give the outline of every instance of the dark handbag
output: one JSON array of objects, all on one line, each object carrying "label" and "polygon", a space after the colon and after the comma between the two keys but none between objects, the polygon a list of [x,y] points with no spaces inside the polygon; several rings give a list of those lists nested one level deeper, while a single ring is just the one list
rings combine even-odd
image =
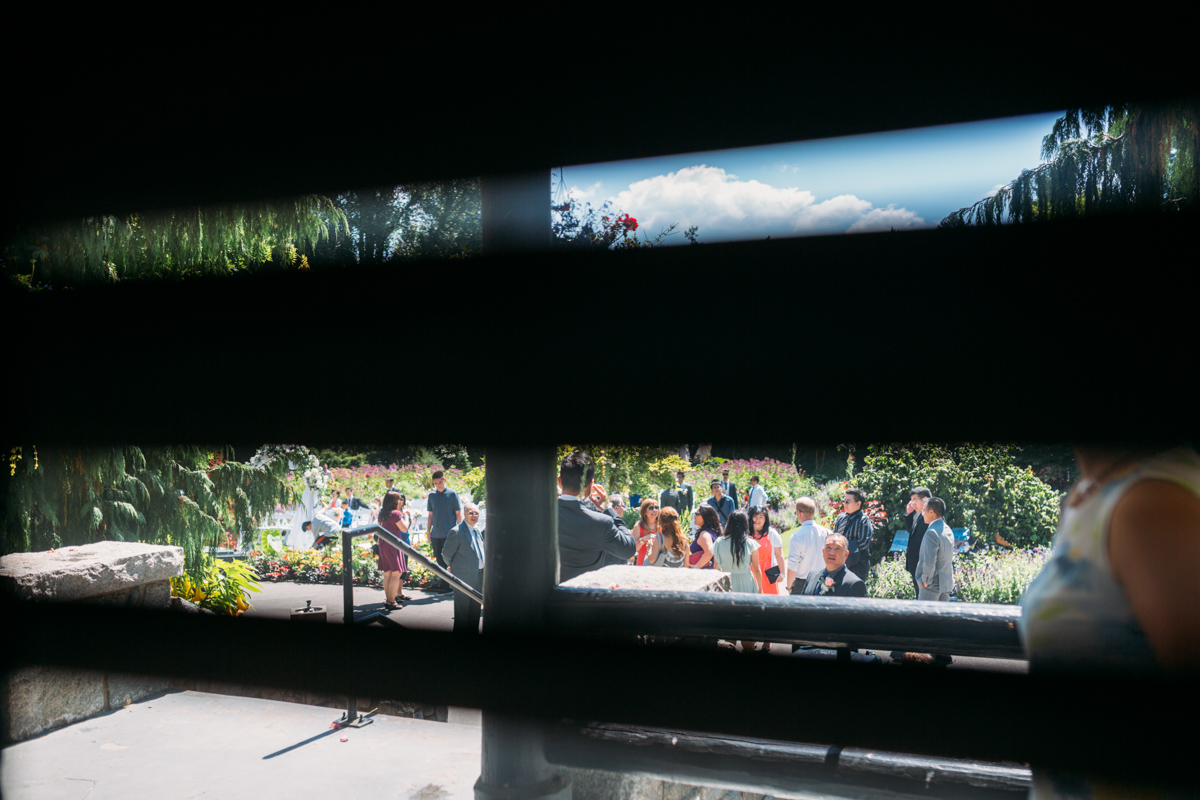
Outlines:
[{"label": "dark handbag", "polygon": [[773,566],[763,572],[764,576],[768,579],[771,584],[775,584],[778,580],[780,576],[780,568],[777,566]]}]

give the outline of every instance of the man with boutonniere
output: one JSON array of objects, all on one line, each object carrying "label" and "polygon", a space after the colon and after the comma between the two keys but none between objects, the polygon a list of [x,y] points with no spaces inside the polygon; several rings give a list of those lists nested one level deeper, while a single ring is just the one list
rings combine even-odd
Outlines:
[{"label": "man with boutonniere", "polygon": [[824,568],[815,569],[808,575],[803,592],[803,596],[858,597],[866,597],[866,587],[862,579],[846,568],[846,563],[849,556],[848,542],[843,534],[833,533],[826,538],[822,553],[825,564]]}]

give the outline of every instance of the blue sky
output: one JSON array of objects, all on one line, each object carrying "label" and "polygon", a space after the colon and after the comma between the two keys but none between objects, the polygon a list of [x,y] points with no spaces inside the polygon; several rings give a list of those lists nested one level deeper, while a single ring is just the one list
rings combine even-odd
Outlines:
[{"label": "blue sky", "polygon": [[[652,235],[675,222],[678,232],[697,224],[701,242],[830,233],[934,227],[948,214],[978,200],[1040,163],[1040,143],[1061,111],[1013,118],[803,142],[616,162],[565,167],[564,183],[573,198],[597,205],[611,198],[616,209],[639,219],[639,233]],[[673,236],[667,242],[686,243],[682,236]]]}]

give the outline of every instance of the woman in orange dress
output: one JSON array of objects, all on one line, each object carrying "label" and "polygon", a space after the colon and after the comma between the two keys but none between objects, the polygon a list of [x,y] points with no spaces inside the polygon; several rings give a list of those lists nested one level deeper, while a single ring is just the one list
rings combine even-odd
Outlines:
[{"label": "woman in orange dress", "polygon": [[751,521],[751,539],[759,547],[758,570],[759,584],[761,593],[779,595],[781,582],[780,577],[777,573],[774,583],[763,574],[771,568],[782,569],[783,560],[782,553],[782,539],[778,531],[769,524],[769,516],[765,507],[757,506],[749,508],[749,514]]}]

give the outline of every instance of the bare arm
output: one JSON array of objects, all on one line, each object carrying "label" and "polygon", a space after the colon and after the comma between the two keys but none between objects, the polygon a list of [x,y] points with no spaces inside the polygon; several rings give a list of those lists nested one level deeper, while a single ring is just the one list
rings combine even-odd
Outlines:
[{"label": "bare arm", "polygon": [[645,559],[645,563],[649,564],[657,560],[660,551],[659,544],[659,540],[657,536],[653,536],[650,540]]},{"label": "bare arm", "polygon": [[759,567],[759,551],[756,546],[751,552],[751,574],[759,593],[763,592],[759,577],[760,572]]},{"label": "bare arm", "polygon": [[703,568],[714,558],[713,546],[711,534],[706,532],[698,535],[697,541],[701,546],[703,554],[694,568]]},{"label": "bare arm", "polygon": [[1108,551],[1113,574],[1126,590],[1135,616],[1143,629],[1160,665],[1166,669],[1193,669],[1200,666],[1200,584],[1194,577],[1200,569],[1200,498],[1176,484],[1160,480],[1146,480],[1130,488],[1114,508],[1109,530]]}]

